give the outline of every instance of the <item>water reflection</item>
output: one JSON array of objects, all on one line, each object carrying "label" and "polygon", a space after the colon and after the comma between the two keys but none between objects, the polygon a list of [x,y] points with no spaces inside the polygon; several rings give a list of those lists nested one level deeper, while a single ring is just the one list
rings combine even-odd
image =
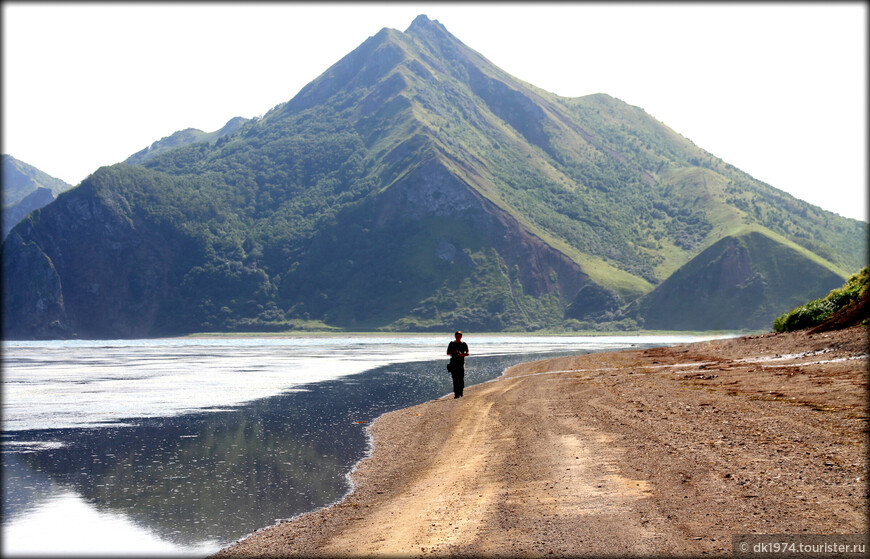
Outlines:
[{"label": "water reflection", "polygon": [[[302,390],[262,399],[236,409],[216,413],[204,412],[165,418],[142,419],[115,427],[19,431],[4,433],[3,476],[3,524],[70,490],[101,511],[113,511],[152,531],[157,538],[175,543],[185,549],[218,548],[267,525],[339,500],[350,488],[345,474],[364,455],[367,445],[365,426],[382,413],[442,396],[451,390],[450,378],[442,360],[384,366],[361,374],[308,385]],[[529,359],[526,355],[476,357],[467,370],[468,385],[495,378],[508,366]],[[31,446],[23,453],[14,443],[26,443]],[[46,449],[37,446],[43,441],[53,442]]]}]

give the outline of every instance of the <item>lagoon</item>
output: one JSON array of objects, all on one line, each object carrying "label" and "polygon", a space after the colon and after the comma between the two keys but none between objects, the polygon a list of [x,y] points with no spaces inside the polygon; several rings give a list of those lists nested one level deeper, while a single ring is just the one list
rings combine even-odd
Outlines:
[{"label": "lagoon", "polygon": [[[207,555],[255,530],[340,500],[351,489],[346,475],[368,450],[367,426],[381,414],[443,396],[452,390],[444,353],[450,336],[334,336],[303,338],[232,338],[19,342],[3,342],[3,555]],[[667,345],[710,338],[683,336],[606,336],[594,337],[466,336],[472,353],[467,362],[467,385],[493,380],[512,364],[545,357],[630,348]]]}]

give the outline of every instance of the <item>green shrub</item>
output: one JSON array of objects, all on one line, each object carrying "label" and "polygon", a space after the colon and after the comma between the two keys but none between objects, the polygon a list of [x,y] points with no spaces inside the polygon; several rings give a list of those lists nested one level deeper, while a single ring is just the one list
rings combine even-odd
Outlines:
[{"label": "green shrub", "polygon": [[862,292],[868,289],[870,277],[870,268],[865,267],[860,271],[850,278],[842,288],[834,289],[824,298],[813,300],[782,315],[774,320],[773,327],[776,332],[787,332],[812,327],[821,323],[831,317],[834,313],[850,304],[859,297]]}]

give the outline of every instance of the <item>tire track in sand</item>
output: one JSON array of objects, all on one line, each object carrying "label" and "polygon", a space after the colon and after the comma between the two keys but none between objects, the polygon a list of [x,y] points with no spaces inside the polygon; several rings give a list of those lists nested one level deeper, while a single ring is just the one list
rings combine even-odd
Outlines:
[{"label": "tire track in sand", "polygon": [[494,509],[495,496],[497,492],[496,481],[487,471],[486,464],[488,453],[481,451],[493,435],[493,423],[490,411],[494,402],[472,403],[465,397],[455,403],[449,419],[455,426],[438,452],[429,457],[421,475],[399,494],[380,504],[376,511],[330,540],[322,549],[323,554],[382,555],[403,555],[430,551],[434,548],[453,547],[472,538]]},{"label": "tire track in sand", "polygon": [[525,554],[558,553],[596,542],[600,527],[615,522],[621,527],[616,535],[610,528],[608,547],[615,550],[654,551],[647,543],[655,538],[641,524],[639,515],[630,516],[635,502],[650,495],[649,483],[620,476],[617,468],[619,450],[605,434],[581,426],[569,418],[540,413],[542,409],[553,408],[552,402],[533,397],[540,380],[517,378],[468,388],[464,399],[441,403],[451,407],[445,419],[451,426],[450,434],[426,459],[414,481],[380,503],[370,514],[362,517],[319,547],[319,552],[328,555]]}]

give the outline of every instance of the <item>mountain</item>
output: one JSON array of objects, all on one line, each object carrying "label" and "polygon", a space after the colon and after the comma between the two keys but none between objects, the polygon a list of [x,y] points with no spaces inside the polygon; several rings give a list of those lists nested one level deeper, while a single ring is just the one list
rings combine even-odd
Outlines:
[{"label": "mountain", "polygon": [[7,236],[12,227],[32,211],[50,203],[60,193],[71,188],[69,184],[7,154],[2,154],[3,238]]},{"label": "mountain", "polygon": [[2,189],[3,207],[8,207],[20,201],[40,187],[49,189],[55,196],[73,186],[7,154],[2,154]]},{"label": "mountain", "polygon": [[193,128],[189,128],[176,132],[153,143],[148,147],[130,156],[123,162],[133,165],[141,164],[159,154],[177,148],[196,143],[210,143],[224,136],[231,134],[250,121],[242,117],[233,117],[221,129],[208,133]]},{"label": "mountain", "polygon": [[698,147],[640,109],[604,94],[563,98],[511,77],[462,43],[437,22],[420,15],[405,32],[383,28],[287,101],[214,141],[196,141],[129,163],[100,168],[77,187],[21,222],[4,242],[4,332],[7,337],[143,337],[202,331],[279,330],[320,327],[363,330],[474,331],[639,327],[648,321],[660,328],[713,327],[755,328],[788,309],[792,301],[813,299],[837,286],[866,263],[867,224],[829,213],[758,181]]},{"label": "mountain", "polygon": [[42,207],[54,201],[55,197],[54,193],[48,188],[38,186],[35,190],[16,203],[7,208],[4,208],[3,219],[3,238],[5,239],[12,227],[27,215],[34,210]]}]

